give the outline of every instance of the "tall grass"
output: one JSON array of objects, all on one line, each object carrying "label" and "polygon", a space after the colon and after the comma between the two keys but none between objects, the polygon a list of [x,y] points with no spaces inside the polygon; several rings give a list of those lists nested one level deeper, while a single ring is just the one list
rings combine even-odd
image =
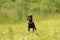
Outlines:
[{"label": "tall grass", "polygon": [[59,25],[60,27],[60,19],[55,20],[51,19],[49,20],[40,20],[42,21],[39,20],[35,21],[34,19],[35,25],[37,28],[37,29],[34,33],[31,29],[29,33],[27,29],[28,28],[27,25],[28,27],[27,22],[26,20],[24,23],[24,21],[18,24],[10,24],[0,25],[0,40],[60,40],[60,30],[59,32],[60,28]]}]

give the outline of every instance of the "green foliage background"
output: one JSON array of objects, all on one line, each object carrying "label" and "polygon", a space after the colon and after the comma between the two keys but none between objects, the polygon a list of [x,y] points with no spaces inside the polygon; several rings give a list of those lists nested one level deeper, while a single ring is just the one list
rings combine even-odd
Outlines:
[{"label": "green foliage background", "polygon": [[0,24],[7,23],[17,23],[21,21],[22,19],[22,21],[26,20],[28,15],[32,14],[35,20],[38,16],[38,21],[40,19],[41,20],[46,19],[50,19],[48,18],[53,19],[60,19],[60,0],[0,0]]}]

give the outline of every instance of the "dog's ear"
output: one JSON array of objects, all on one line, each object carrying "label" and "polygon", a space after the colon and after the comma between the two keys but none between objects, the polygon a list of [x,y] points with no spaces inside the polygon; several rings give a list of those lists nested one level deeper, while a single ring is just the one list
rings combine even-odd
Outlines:
[{"label": "dog's ear", "polygon": [[29,16],[32,18],[32,15]]}]

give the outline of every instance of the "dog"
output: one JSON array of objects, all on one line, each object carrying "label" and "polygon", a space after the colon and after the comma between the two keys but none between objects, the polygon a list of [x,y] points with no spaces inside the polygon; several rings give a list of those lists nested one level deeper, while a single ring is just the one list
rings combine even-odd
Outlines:
[{"label": "dog", "polygon": [[34,33],[34,29],[35,31],[36,29],[35,25],[33,21],[32,15],[29,15],[27,19],[28,21],[28,30],[29,32],[31,27],[33,30]]}]

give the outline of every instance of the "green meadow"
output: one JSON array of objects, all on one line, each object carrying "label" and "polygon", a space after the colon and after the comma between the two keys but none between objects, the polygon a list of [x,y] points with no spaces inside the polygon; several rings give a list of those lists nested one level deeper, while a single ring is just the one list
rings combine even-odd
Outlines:
[{"label": "green meadow", "polygon": [[[0,40],[60,40],[60,0],[0,0]],[[37,29],[34,33],[32,30],[32,28],[28,33],[28,23],[27,16],[29,15],[33,15],[33,20]]]},{"label": "green meadow", "polygon": [[[34,33],[31,28],[30,32],[29,33],[27,29],[28,27],[27,23],[28,25],[28,21],[27,20],[25,21],[26,20],[19,22],[21,23],[10,24],[4,23],[6,24],[1,24],[0,27],[0,40],[60,40],[60,19],[47,19],[43,20],[45,19],[40,19],[38,20],[39,17],[35,18],[37,17],[34,18],[33,16],[35,24],[35,25],[37,28],[37,29]],[[56,15],[56,17],[57,17],[57,16]],[[49,17],[48,16],[48,18],[49,18]]]}]

